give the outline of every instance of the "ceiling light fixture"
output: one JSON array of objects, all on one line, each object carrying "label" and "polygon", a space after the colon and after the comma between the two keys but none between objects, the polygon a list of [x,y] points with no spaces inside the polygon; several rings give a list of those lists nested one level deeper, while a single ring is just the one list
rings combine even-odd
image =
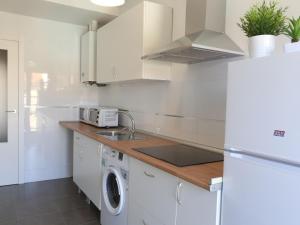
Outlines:
[{"label": "ceiling light fixture", "polygon": [[90,0],[92,3],[98,5],[108,7],[114,7],[123,5],[125,2],[125,0]]}]

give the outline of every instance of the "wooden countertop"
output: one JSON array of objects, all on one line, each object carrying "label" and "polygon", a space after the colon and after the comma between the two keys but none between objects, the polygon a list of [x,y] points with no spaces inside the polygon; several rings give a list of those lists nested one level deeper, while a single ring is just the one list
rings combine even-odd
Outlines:
[{"label": "wooden countertop", "polygon": [[109,139],[96,134],[97,131],[103,130],[103,129],[92,126],[76,121],[72,122],[63,121],[59,123],[64,127],[73,131],[75,131],[104,144],[121,152],[144,162],[169,173],[182,179],[188,182],[192,183],[205,189],[211,191],[215,191],[221,188],[223,172],[223,162],[210,163],[206,164],[184,167],[177,167],[164,161],[160,160],[136,151],[132,148],[159,146],[174,144],[175,142],[161,138],[149,135],[145,135],[146,139],[145,140],[123,141],[113,141]]}]

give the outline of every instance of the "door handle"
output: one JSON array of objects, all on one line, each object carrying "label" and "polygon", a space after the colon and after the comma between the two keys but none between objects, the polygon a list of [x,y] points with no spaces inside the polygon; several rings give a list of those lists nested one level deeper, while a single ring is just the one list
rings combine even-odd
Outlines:
[{"label": "door handle", "polygon": [[83,151],[79,151],[79,158],[82,159],[83,159]]},{"label": "door handle", "polygon": [[154,175],[149,173],[145,171],[144,170],[144,174],[149,177],[151,178],[155,178],[155,176]]},{"label": "door handle", "polygon": [[180,184],[179,182],[177,186],[176,199],[178,204],[181,205],[182,205],[181,196],[181,191],[183,184],[181,181]]},{"label": "door handle", "polygon": [[17,113],[17,110],[7,110],[4,112],[9,113]]},{"label": "door handle", "polygon": [[99,144],[97,150],[98,155],[102,155],[101,154],[102,150],[101,152],[102,148],[102,144]]}]

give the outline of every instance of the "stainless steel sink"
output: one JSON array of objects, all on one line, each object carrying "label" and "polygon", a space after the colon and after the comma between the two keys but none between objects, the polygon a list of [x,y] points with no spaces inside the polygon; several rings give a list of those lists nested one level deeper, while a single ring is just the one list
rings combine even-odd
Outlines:
[{"label": "stainless steel sink", "polygon": [[111,130],[109,131],[101,131],[97,132],[98,135],[107,136],[112,136],[125,135],[129,134],[129,132],[125,132],[120,130]]},{"label": "stainless steel sink", "polygon": [[135,134],[137,133],[132,134],[132,133],[128,131],[116,130],[108,130],[106,131],[102,131],[96,132],[96,134],[104,137],[114,141],[131,140],[144,140],[145,138],[146,137],[140,134]]}]

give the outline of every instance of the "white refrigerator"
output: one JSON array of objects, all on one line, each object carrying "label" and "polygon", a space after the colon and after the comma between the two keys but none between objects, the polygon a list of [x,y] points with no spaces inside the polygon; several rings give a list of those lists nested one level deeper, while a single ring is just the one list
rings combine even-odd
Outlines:
[{"label": "white refrigerator", "polygon": [[288,54],[233,62],[229,66],[225,145],[225,159],[221,225],[300,225],[300,53]]}]

